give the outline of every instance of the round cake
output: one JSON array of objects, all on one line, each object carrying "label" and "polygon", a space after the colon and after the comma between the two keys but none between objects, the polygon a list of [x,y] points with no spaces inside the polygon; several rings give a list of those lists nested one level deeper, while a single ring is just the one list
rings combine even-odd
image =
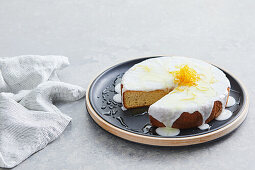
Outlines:
[{"label": "round cake", "polygon": [[199,126],[209,122],[220,115],[226,104],[229,96],[230,83],[225,74],[218,68],[210,64],[200,60],[184,57],[160,57],[148,59],[131,67],[122,77],[121,86],[122,101],[123,105],[126,109],[149,106],[148,112],[152,126],[161,127],[171,127],[181,129],[191,128]]}]

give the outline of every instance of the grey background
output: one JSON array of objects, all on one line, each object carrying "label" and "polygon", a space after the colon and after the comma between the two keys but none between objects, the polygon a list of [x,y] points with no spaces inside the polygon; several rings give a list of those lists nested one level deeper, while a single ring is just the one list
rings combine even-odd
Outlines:
[{"label": "grey background", "polygon": [[15,169],[143,169],[232,169],[254,169],[255,149],[255,117],[253,113],[255,109],[253,104],[254,96],[255,73],[254,69],[255,39],[255,19],[254,0],[167,0],[131,0],[127,1],[119,0],[100,1],[96,0],[64,0],[60,1],[46,0],[29,1],[19,0],[6,1],[0,0],[0,57],[6,57],[24,54],[37,54],[41,55],[52,54],[64,55],[69,57],[71,65],[61,72],[60,76],[63,81],[87,87],[90,81],[101,71],[121,61],[143,56],[164,55],[174,55],[189,56],[205,60],[220,66],[231,72],[242,80],[249,90],[251,102],[248,118],[238,130],[221,140],[216,142],[188,147],[171,148],[167,147],[153,147],[129,142],[109,134],[94,123],[87,113],[84,99],[73,103],[59,105],[62,111],[73,118],[72,122],[58,139],[19,165]]}]

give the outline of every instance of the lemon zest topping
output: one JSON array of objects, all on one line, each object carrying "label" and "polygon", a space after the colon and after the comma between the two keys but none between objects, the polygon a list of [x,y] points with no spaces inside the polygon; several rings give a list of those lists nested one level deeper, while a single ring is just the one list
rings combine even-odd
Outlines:
[{"label": "lemon zest topping", "polygon": [[218,81],[213,77],[212,77],[210,81],[210,84],[212,84]]},{"label": "lemon zest topping", "polygon": [[188,88],[180,88],[179,86],[175,88],[174,91],[173,91],[170,93],[182,92]]},{"label": "lemon zest topping", "polygon": [[209,89],[210,88],[204,87],[195,87],[200,91],[208,91]]},{"label": "lemon zest topping", "polygon": [[200,81],[200,77],[194,69],[189,67],[188,65],[185,65],[180,67],[180,70],[174,71],[169,73],[173,74],[174,78],[174,83],[178,84],[178,86],[194,86],[198,85],[196,83],[199,79]]},{"label": "lemon zest topping", "polygon": [[194,93],[192,93],[192,97],[188,98],[180,99],[183,101],[191,100],[195,100],[195,99],[197,95]]},{"label": "lemon zest topping", "polygon": [[150,72],[151,70],[148,66],[142,65],[138,65],[135,69],[138,67],[139,67],[143,69],[147,72]]}]

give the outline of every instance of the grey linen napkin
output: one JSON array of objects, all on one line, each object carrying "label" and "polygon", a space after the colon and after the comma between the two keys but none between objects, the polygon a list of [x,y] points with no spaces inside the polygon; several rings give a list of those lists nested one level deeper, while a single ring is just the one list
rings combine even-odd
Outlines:
[{"label": "grey linen napkin", "polygon": [[70,121],[70,117],[62,113],[52,102],[57,101],[73,101],[78,100],[85,95],[85,90],[81,87],[61,82],[58,82],[57,71],[69,65],[68,58],[63,56],[30,56],[20,56],[9,58],[0,58],[0,167],[5,168],[11,168],[17,165],[34,153],[42,149],[47,146],[47,144],[55,140],[64,130]]}]

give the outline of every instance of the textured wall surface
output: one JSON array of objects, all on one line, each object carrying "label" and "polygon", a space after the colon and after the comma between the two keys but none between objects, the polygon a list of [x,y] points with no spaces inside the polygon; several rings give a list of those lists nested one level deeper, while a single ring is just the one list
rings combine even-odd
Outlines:
[{"label": "textured wall surface", "polygon": [[228,70],[241,79],[248,89],[251,101],[249,113],[246,120],[238,130],[224,138],[216,142],[187,147],[155,147],[132,143],[111,135],[96,125],[87,113],[84,99],[77,102],[65,104],[58,104],[61,110],[73,118],[72,122],[58,139],[19,165],[15,169],[120,169],[214,169],[253,169],[255,153],[255,125],[254,105],[255,93],[254,87],[255,81],[254,57],[255,51],[255,9],[254,11],[255,1],[251,0],[192,0],[159,0],[155,1],[149,0],[128,0],[124,1],[118,0],[103,1],[95,0],[64,0],[60,1],[46,0],[29,1],[22,0],[0,1],[0,57],[6,57],[24,54],[58,54],[68,56],[71,63],[69,67],[61,72],[60,77],[63,81],[87,87],[90,81],[102,70],[121,61],[142,56],[165,55],[173,55],[190,56],[208,61]]}]

